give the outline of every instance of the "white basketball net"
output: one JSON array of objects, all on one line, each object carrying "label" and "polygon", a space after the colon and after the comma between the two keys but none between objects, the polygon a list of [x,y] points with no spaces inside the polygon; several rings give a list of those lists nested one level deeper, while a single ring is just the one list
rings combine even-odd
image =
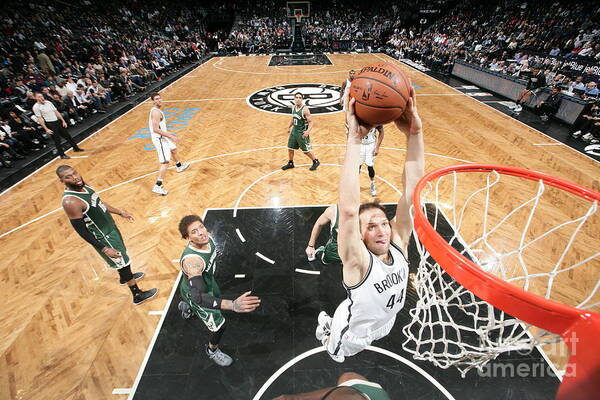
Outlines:
[{"label": "white basketball net", "polygon": [[[445,234],[446,241],[481,268],[525,290],[531,291],[548,299],[552,298],[555,283],[578,268],[585,268],[591,291],[570,305],[583,309],[590,309],[599,305],[597,294],[600,288],[598,238],[587,246],[590,254],[573,253],[574,244],[581,235],[585,236],[593,223],[598,223],[597,202],[592,203],[543,183],[503,175],[493,171],[488,173],[454,173],[445,175],[430,183],[420,196],[424,212],[438,233],[449,223],[454,228]],[[406,337],[403,347],[417,359],[429,361],[440,368],[457,367],[463,376],[472,368],[480,369],[503,352],[517,350],[530,350],[536,345],[556,342],[562,338],[545,330],[532,335],[529,325],[495,308],[480,299],[452,279],[432,257],[420,242],[416,240],[421,259],[413,283],[418,296],[416,307],[410,310],[411,322],[402,329]],[[549,225],[546,217],[548,200],[542,195],[551,191],[555,197],[558,191],[573,201],[574,218]],[[557,255],[532,263],[540,258],[526,253],[539,246],[556,246],[557,241],[561,247],[552,249]],[[531,193],[507,192],[506,187],[512,187],[511,179],[526,181]],[[505,207],[497,207],[497,202],[505,203],[507,196],[522,198]],[[476,191],[465,192],[463,179],[472,188],[474,179],[478,183]],[[541,228],[537,222],[540,218],[544,219]],[[545,271],[540,272],[538,264],[542,264]],[[473,218],[479,222],[472,227]],[[515,226],[520,226],[519,232],[515,231]]]}]

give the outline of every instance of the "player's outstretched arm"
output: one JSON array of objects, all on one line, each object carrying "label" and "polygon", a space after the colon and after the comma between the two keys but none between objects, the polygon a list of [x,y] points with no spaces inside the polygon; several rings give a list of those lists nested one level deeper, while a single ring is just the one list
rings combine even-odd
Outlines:
[{"label": "player's outstretched arm", "polygon": [[361,239],[359,223],[360,189],[359,174],[361,139],[368,131],[369,127],[360,125],[354,111],[354,99],[347,101],[346,114],[349,130],[344,161],[341,171],[339,190],[339,215],[338,249],[343,265],[343,280],[348,285],[354,285],[360,282],[362,268],[367,268],[368,260],[368,253]]},{"label": "player's outstretched arm", "polygon": [[260,300],[257,296],[252,296],[250,291],[243,294],[234,300],[229,300],[215,297],[209,294],[202,275],[205,268],[205,262],[200,256],[187,256],[182,263],[182,267],[189,281],[191,289],[190,292],[192,299],[199,305],[206,308],[228,310],[240,313],[244,313],[254,311],[260,304]]},{"label": "player's outstretched arm", "polygon": [[407,109],[400,119],[395,121],[396,125],[407,137],[407,147],[406,158],[403,177],[403,194],[399,200],[396,212],[396,216],[393,221],[394,233],[392,240],[404,250],[406,256],[411,233],[413,225],[410,213],[410,209],[413,199],[413,193],[417,183],[424,174],[424,147],[422,122],[418,113],[415,92],[412,88],[410,98],[407,104]]},{"label": "player's outstretched arm", "polygon": [[317,220],[314,225],[311,232],[307,247],[305,251],[309,259],[314,258],[316,241],[322,229],[326,224],[331,223],[333,217],[335,205],[328,207],[321,215]]}]

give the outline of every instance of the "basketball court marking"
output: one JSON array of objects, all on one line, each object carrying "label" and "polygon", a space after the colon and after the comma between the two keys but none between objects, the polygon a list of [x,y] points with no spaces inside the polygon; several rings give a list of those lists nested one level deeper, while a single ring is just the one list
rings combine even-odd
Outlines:
[{"label": "basketball court marking", "polygon": [[265,256],[259,252],[256,252],[255,255],[267,262],[274,265],[275,263],[275,261]]},{"label": "basketball court marking", "polygon": [[295,271],[300,273],[316,275],[320,275],[320,271],[306,270],[307,269],[296,268]]},{"label": "basketball court marking", "polygon": [[[279,69],[283,68],[282,71],[288,70],[287,72],[296,73],[296,71],[289,71],[290,67],[305,67],[307,66],[299,65],[289,65],[287,66],[274,66],[274,68]],[[328,66],[333,65],[333,63],[329,65],[322,65],[318,67],[314,68],[311,68],[310,70],[303,68],[306,72],[310,72],[318,70],[323,69]],[[268,64],[267,67],[270,67]]]},{"label": "basketball court marking", "polygon": [[537,143],[532,145],[536,146],[558,146],[562,144],[563,143]]},{"label": "basketball court marking", "polygon": [[[260,72],[248,71],[236,70],[220,66],[220,62],[224,61],[225,57],[220,57],[220,60],[212,64],[214,68],[229,72],[248,74],[268,75],[277,74],[289,74],[290,72],[283,71],[279,72],[272,72],[274,71],[266,72]],[[312,71],[302,72],[298,72],[294,71],[293,74],[313,74],[336,73],[347,73],[349,70],[337,70],[333,71],[318,71],[310,72]]]},{"label": "basketball court marking", "polygon": [[[397,354],[385,349],[370,345],[365,349],[367,350],[382,354],[398,361],[413,369],[426,379],[434,386],[449,400],[455,400],[455,398],[448,392],[446,388],[439,383],[435,378],[418,366],[409,360]],[[275,380],[284,372],[299,361],[318,353],[326,351],[324,347],[320,346],[307,351],[297,356],[285,364],[270,377],[263,385],[252,399],[253,400],[260,400],[266,391]]]},{"label": "basketball court marking", "polygon": [[[192,99],[170,100],[163,100],[162,103],[171,103],[188,102],[192,102],[213,101],[222,101],[239,100],[243,100],[247,99],[244,97],[236,98],[238,97],[235,97],[231,98],[214,98],[196,99]],[[151,100],[147,100],[143,103],[150,104]]]},{"label": "basketball court marking", "polygon": [[[420,74],[424,75],[433,80],[440,83],[445,86],[451,89],[460,93],[466,97],[486,106],[498,113],[506,117],[511,117],[491,106],[461,92],[449,85],[443,82],[437,80],[424,73],[413,67],[403,63],[399,63],[396,59],[386,54],[383,54],[387,57],[392,60],[399,65],[404,65],[409,67],[413,70]],[[535,128],[530,126],[519,120],[514,118],[510,118],[513,120],[524,126],[541,134],[552,141],[552,142],[556,142],[556,145],[561,145],[570,150],[580,155],[582,154],[577,150],[555,139],[541,131]],[[388,62],[378,54],[372,54],[376,57],[385,62]],[[586,157],[598,163],[600,163],[600,161],[594,159],[590,157]]]},{"label": "basketball court marking", "polygon": [[[223,157],[259,151],[278,149],[287,149],[287,146],[275,146],[271,147],[268,147],[236,151],[237,152],[226,153],[189,161],[190,164]],[[6,236],[46,217],[61,210],[63,208],[57,208],[16,227],[4,233],[0,234],[0,239]],[[152,172],[138,176],[104,189],[97,191],[97,193],[102,193],[136,181],[155,174],[158,172],[153,170]],[[474,163],[471,161],[465,160],[449,156],[426,152],[425,155],[426,155],[468,163]],[[345,144],[315,144],[314,147],[341,146],[345,146]],[[382,149],[405,152],[407,150],[405,149],[381,146]],[[175,165],[168,168],[171,169],[175,169]],[[320,164],[324,166],[328,164]]]},{"label": "basketball court marking", "polygon": [[240,228],[236,228],[236,233],[238,236],[241,242],[244,243],[246,241],[242,234],[241,233],[239,229]]},{"label": "basketball court marking", "polygon": [[[131,388],[119,389],[114,389],[112,394],[128,394],[127,400],[132,400],[134,396],[151,353],[159,334],[183,274],[180,269],[176,278],[171,292],[163,309],[163,313],[155,329],[155,331]],[[418,366],[407,359],[388,350],[369,345],[366,349],[375,352],[391,357],[412,368],[424,377],[438,389],[443,394],[450,400],[456,400],[438,381]],[[299,355],[285,364],[270,377],[251,400],[260,400],[261,397],[271,384],[284,372],[299,361],[312,355],[325,351],[324,347],[317,347]],[[202,218],[205,219],[209,210],[226,210],[232,208],[206,208]],[[248,209],[271,208],[280,208],[278,207],[247,207]],[[322,207],[322,205],[309,205],[313,207]],[[293,207],[298,206],[287,206],[286,208]]]}]

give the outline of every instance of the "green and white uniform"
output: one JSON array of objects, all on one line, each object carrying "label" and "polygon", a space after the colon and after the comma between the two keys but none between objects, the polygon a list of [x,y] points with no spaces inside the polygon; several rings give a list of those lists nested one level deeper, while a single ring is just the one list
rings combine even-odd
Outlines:
[{"label": "green and white uniform", "polygon": [[337,203],[334,208],[334,217],[330,223],[330,236],[326,244],[318,248],[316,252],[321,251],[322,253],[321,259],[324,264],[337,263],[342,263],[338,253],[338,245],[337,240],[339,228],[339,208]]},{"label": "green and white uniform", "polygon": [[304,152],[310,152],[311,148],[310,137],[305,138],[302,136],[308,128],[308,122],[303,113],[305,107],[304,105],[297,109],[295,104],[292,109],[292,129],[288,139],[288,149],[295,150],[300,149]]},{"label": "green and white uniform", "polygon": [[98,253],[107,263],[110,268],[119,269],[128,266],[130,262],[121,234],[112,216],[95,191],[90,187],[85,185],[82,192],[69,190],[65,190],[63,194],[63,199],[67,197],[75,197],[83,201],[86,205],[86,209],[83,213],[85,222],[87,228],[102,245],[113,248],[121,253],[121,257],[117,258],[112,258],[102,253],[100,249],[95,248]]},{"label": "green and white uniform", "polygon": [[217,252],[215,244],[212,238],[209,238],[209,250],[202,250],[195,247],[191,242],[187,245],[182,254],[180,260],[180,264],[184,273],[180,285],[180,293],[183,300],[188,303],[193,311],[205,324],[211,332],[216,332],[224,324],[225,319],[220,310],[201,307],[192,299],[190,291],[191,289],[188,278],[183,269],[183,262],[186,257],[195,256],[199,256],[205,262],[205,267],[202,276],[205,285],[207,289],[207,294],[217,298],[221,298],[221,293],[219,288],[215,279],[216,261]]},{"label": "green and white uniform", "polygon": [[342,383],[337,387],[351,387],[363,394],[367,396],[368,399],[373,400],[390,400],[388,393],[378,384],[360,379],[352,379]]}]

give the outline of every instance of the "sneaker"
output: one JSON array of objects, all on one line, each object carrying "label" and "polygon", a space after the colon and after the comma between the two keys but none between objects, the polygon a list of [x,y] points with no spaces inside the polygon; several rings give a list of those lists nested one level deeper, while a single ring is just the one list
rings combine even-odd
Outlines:
[{"label": "sneaker", "polygon": [[512,110],[517,113],[518,113],[522,111],[522,106],[518,105]]},{"label": "sneaker", "polygon": [[209,349],[208,345],[205,345],[205,351],[208,357],[215,363],[220,366],[226,367],[232,364],[233,360],[231,357],[224,353],[218,348],[216,350],[212,351]]},{"label": "sneaker", "polygon": [[[135,279],[137,281],[141,280],[145,275],[143,272],[135,272],[137,273],[133,273],[133,279]],[[124,281],[120,279],[120,280],[119,284],[122,286],[127,284],[127,281]]]},{"label": "sneaker", "polygon": [[288,162],[287,164],[281,167],[282,170],[286,170],[289,169],[294,168],[294,163],[292,162]]},{"label": "sneaker", "polygon": [[314,171],[315,170],[319,167],[320,163],[321,162],[317,159],[316,159],[314,160],[313,161],[312,165],[309,169],[310,171]]},{"label": "sneaker", "polygon": [[579,130],[577,131],[576,131],[572,133],[571,134],[572,137],[576,139],[580,137],[582,134],[583,133]]},{"label": "sneaker", "polygon": [[582,139],[587,142],[588,142],[593,139],[593,135],[589,132],[584,135],[583,135]]},{"label": "sneaker", "polygon": [[155,185],[154,186],[151,192],[158,194],[163,195],[163,196],[168,194],[168,191],[164,189],[162,185],[161,186]]},{"label": "sneaker", "polygon": [[151,299],[152,298],[158,293],[158,289],[154,288],[146,291],[142,291],[134,296],[133,299],[133,304],[136,305],[142,304],[144,302]]},{"label": "sneaker", "polygon": [[182,318],[187,320],[188,319],[192,316],[192,310],[188,303],[183,301],[180,301],[178,305],[178,309],[181,313]]},{"label": "sneaker", "polygon": [[370,183],[370,192],[371,196],[376,196],[377,193],[375,183],[376,182],[372,181]]},{"label": "sneaker", "polygon": [[182,163],[180,167],[176,167],[176,171],[179,173],[182,172],[190,166],[190,164],[188,163]]},{"label": "sneaker", "polygon": [[321,342],[329,336],[331,328],[331,323],[332,319],[326,312],[321,311],[318,316],[318,324],[315,333],[316,339]]},{"label": "sneaker", "polygon": [[515,103],[513,103],[508,106],[511,110],[513,110],[519,106]]},{"label": "sneaker", "polygon": [[590,140],[589,143],[592,144],[598,144],[600,143],[600,139],[594,138]]},{"label": "sneaker", "polygon": [[77,147],[73,148],[73,151],[76,152],[81,152],[85,151],[85,150],[79,147]]}]

